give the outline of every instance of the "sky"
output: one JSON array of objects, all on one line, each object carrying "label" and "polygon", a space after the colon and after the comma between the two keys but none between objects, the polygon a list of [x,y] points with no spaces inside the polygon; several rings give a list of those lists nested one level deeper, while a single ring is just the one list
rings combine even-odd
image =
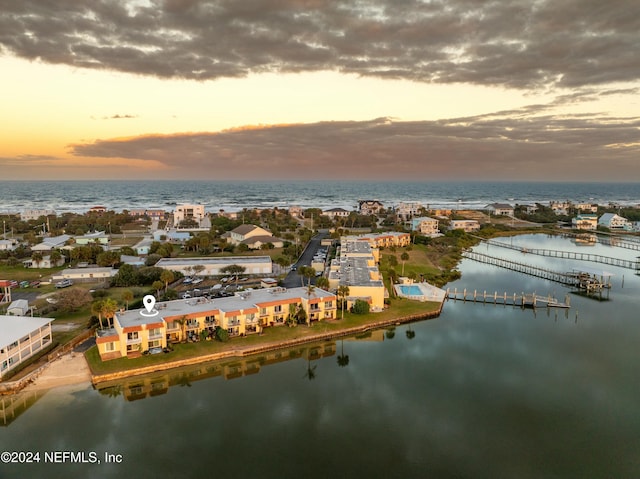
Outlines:
[{"label": "sky", "polygon": [[338,180],[439,180],[640,181],[640,2],[629,0],[240,0],[199,1],[195,0],[0,0],[0,180],[63,179]]}]

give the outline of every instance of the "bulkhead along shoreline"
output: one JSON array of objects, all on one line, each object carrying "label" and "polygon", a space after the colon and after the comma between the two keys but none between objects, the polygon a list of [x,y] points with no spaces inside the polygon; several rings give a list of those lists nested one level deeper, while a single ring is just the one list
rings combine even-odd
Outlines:
[{"label": "bulkhead along shoreline", "polygon": [[[358,326],[348,327],[338,330],[316,332],[284,341],[272,342],[242,347],[236,347],[222,351],[179,360],[168,360],[149,366],[100,374],[92,372],[91,381],[94,386],[99,383],[162,371],[200,363],[236,357],[245,357],[275,350],[291,348],[299,345],[353,336],[370,331],[389,327],[438,317],[441,313],[444,303],[444,299],[435,310],[381,320],[374,320]],[[320,329],[323,324],[316,324],[312,329]],[[297,326],[304,331],[309,329],[304,326]],[[333,324],[341,320],[331,320]],[[374,318],[376,314],[370,313]],[[240,342],[241,338],[234,340]]]}]

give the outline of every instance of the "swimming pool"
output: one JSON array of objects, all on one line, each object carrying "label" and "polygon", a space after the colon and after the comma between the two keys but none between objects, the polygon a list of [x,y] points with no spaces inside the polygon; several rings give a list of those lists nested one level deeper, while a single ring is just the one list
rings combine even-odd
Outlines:
[{"label": "swimming pool", "polygon": [[420,287],[415,285],[399,285],[398,287],[403,295],[410,296],[420,296],[424,295],[424,293]]}]

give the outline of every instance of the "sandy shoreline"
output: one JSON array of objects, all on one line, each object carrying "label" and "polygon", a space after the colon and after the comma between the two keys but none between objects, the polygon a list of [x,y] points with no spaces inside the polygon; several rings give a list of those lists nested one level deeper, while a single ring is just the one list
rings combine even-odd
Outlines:
[{"label": "sandy shoreline", "polygon": [[91,373],[87,363],[83,354],[71,352],[49,363],[36,379],[25,387],[23,391],[31,391],[47,389],[52,389],[57,387],[83,383],[91,384]]}]

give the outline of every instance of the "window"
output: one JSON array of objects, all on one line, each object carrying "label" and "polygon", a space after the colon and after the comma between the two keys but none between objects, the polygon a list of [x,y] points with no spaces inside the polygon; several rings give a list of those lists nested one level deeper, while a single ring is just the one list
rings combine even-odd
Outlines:
[{"label": "window", "polygon": [[267,313],[267,309],[265,308],[261,308],[260,310],[260,314],[262,315],[266,315]]},{"label": "window", "polygon": [[161,329],[159,328],[153,328],[149,330],[149,336],[152,337],[157,337],[161,335]]},{"label": "window", "polygon": [[127,335],[127,339],[130,340],[137,340],[138,338],[138,333],[137,331],[135,332],[129,332]]},{"label": "window", "polygon": [[275,313],[279,313],[282,312],[282,306],[280,305],[278,305],[274,307],[274,311]]},{"label": "window", "polygon": [[333,305],[332,301],[329,301],[325,302],[325,308],[331,308]]},{"label": "window", "polygon": [[105,344],[105,351],[110,352],[115,351],[115,342],[110,342]]},{"label": "window", "polygon": [[253,313],[249,313],[251,314],[247,314],[246,317],[247,321],[253,321],[255,318],[255,314]]}]

